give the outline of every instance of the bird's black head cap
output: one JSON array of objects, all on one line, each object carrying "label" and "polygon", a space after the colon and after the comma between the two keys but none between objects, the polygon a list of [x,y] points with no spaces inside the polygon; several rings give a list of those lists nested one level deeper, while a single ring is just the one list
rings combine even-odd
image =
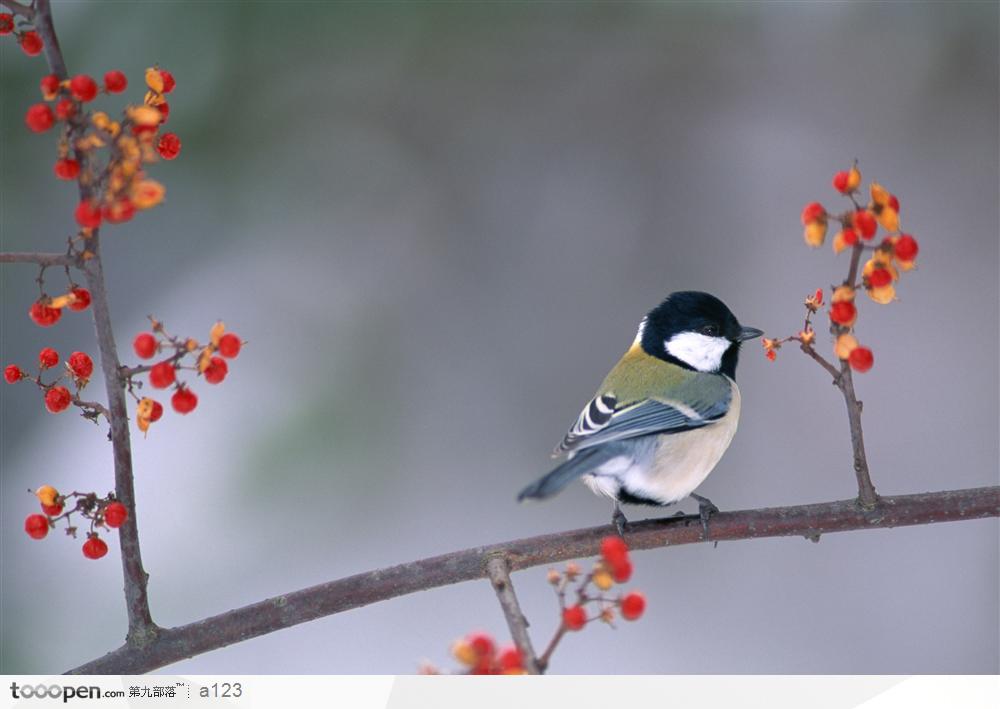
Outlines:
[{"label": "bird's black head cap", "polygon": [[720,348],[725,346],[717,371],[734,379],[741,340],[761,334],[758,330],[742,327],[728,307],[714,295],[698,291],[679,291],[671,294],[661,303],[649,312],[644,321],[641,344],[646,353],[689,369],[701,369],[692,363],[670,353],[665,345],[676,336],[691,332],[709,338],[724,338],[729,344],[720,341]]}]

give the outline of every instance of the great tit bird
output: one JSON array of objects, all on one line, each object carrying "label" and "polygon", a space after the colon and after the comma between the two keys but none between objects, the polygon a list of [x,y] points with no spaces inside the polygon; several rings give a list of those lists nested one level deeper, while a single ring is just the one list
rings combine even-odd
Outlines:
[{"label": "great tit bird", "polygon": [[579,477],[596,493],[614,500],[613,522],[622,534],[627,522],[620,508],[621,503],[666,506],[690,496],[699,501],[699,514],[707,534],[707,517],[718,510],[709,500],[692,492],[707,478],[730,444],[737,427],[741,402],[735,374],[741,342],[763,335],[762,330],[742,326],[723,301],[705,292],[685,291],[672,293],[642,319],[632,346],[615,365],[552,455],[568,455],[566,461],[519,493],[518,499],[550,497]]}]

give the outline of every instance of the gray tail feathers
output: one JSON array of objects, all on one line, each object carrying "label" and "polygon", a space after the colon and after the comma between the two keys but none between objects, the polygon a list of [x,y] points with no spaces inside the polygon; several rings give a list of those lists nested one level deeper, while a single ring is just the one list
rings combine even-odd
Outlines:
[{"label": "gray tail feathers", "polygon": [[605,445],[580,451],[575,455],[535,482],[523,489],[518,495],[518,501],[522,501],[527,498],[544,499],[556,494],[572,481],[594,470],[609,460],[621,454],[621,450],[617,446],[611,445]]}]

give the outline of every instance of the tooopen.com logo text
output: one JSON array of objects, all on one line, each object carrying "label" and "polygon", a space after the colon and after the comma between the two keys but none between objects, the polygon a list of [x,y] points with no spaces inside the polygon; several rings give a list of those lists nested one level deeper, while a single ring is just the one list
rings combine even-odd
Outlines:
[{"label": "tooopen.com logo text", "polygon": [[126,696],[124,690],[112,690],[102,691],[101,687],[91,686],[62,686],[54,684],[45,685],[40,683],[34,685],[28,684],[20,685],[16,682],[12,682],[10,686],[12,699],[61,699],[64,704],[72,699],[94,699],[122,697]]}]

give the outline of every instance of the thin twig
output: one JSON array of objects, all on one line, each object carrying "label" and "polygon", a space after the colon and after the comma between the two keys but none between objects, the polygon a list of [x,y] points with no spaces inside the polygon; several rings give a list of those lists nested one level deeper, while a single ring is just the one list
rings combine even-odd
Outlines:
[{"label": "thin twig", "polygon": [[498,554],[487,558],[486,571],[495,591],[504,614],[515,645],[520,652],[524,669],[530,674],[539,674],[539,667],[528,631],[528,622],[522,612],[510,578],[508,563],[505,556]]},{"label": "thin twig", "polygon": [[35,17],[35,11],[32,7],[23,4],[14,0],[0,0],[0,5],[1,5],[7,8],[15,15],[19,15],[30,21]]},{"label": "thin twig", "polygon": [[[161,629],[157,637],[145,647],[126,645],[69,672],[89,674],[131,674],[147,672],[178,661],[291,626],[407,594],[485,577],[487,558],[504,555],[511,571],[599,554],[600,539],[615,532],[607,525],[518,540],[484,547],[477,547],[356,575],[271,598],[173,629]],[[826,533],[976,519],[1000,516],[1000,486],[930,493],[883,497],[876,511],[861,510],[855,499],[809,505],[716,513],[709,521],[711,542],[799,535],[813,540]],[[668,518],[631,523],[625,538],[631,550],[639,550],[709,541],[696,517]]]},{"label": "thin twig", "polygon": [[[879,500],[876,490],[872,482],[866,455],[861,419],[862,407],[856,396],[851,368],[848,361],[843,360],[840,367],[840,375],[835,382],[843,394],[847,407],[853,454],[853,465],[858,486],[860,504],[867,509],[875,508]],[[854,284],[856,280],[863,248],[859,241],[854,247],[852,251],[848,274],[844,284]]]},{"label": "thin twig", "polygon": [[60,266],[70,266],[79,267],[80,263],[77,257],[72,255],[67,254],[34,252],[0,252],[0,263],[30,263],[39,265],[43,267]]}]

